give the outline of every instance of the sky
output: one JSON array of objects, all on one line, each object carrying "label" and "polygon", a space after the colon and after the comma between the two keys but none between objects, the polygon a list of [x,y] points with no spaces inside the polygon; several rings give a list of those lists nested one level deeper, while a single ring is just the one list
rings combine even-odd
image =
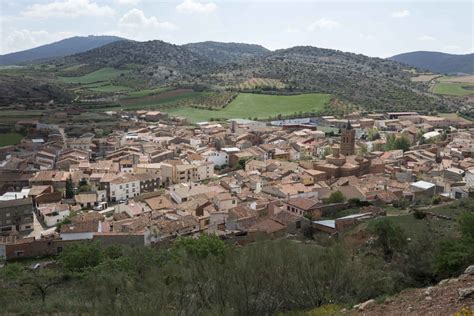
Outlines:
[{"label": "sky", "polygon": [[384,58],[400,53],[419,50],[438,51],[457,54],[474,53],[474,0],[450,1],[426,1],[382,0],[360,1],[352,0],[312,1],[272,0],[180,0],[176,1],[140,0],[0,0],[0,54],[24,50],[73,36],[102,35],[115,35],[139,41],[159,39],[176,44],[205,41],[239,42],[259,44],[272,50],[301,45],[307,45],[335,49]]}]

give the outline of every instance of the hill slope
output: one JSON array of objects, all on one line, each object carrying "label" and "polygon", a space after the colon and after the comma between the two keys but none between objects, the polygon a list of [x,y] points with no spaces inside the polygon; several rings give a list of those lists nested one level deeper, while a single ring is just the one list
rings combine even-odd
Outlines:
[{"label": "hill slope", "polygon": [[205,42],[193,43],[182,45],[185,48],[196,54],[220,64],[225,64],[233,62],[240,62],[244,60],[270,53],[269,50],[260,45],[239,43],[225,43],[219,42],[207,41]]},{"label": "hill slope", "polygon": [[86,51],[92,49],[117,41],[124,40],[123,38],[112,36],[89,36],[85,37],[73,37],[49,44],[18,52],[2,55],[0,57],[0,65],[11,65],[34,61],[61,57]]},{"label": "hill slope", "polygon": [[474,54],[458,55],[436,52],[420,51],[413,52],[396,55],[389,58],[391,60],[397,61],[408,65],[433,72],[452,74],[462,73],[467,74],[474,74]]},{"label": "hill slope", "polygon": [[87,64],[99,67],[129,68],[138,70],[151,84],[166,83],[186,80],[189,74],[200,74],[214,67],[215,63],[180,46],[157,40],[144,42],[130,41],[121,41],[113,43],[82,53],[70,56],[65,58],[66,63]]},{"label": "hill slope", "polygon": [[242,82],[250,77],[259,77],[277,79],[286,84],[291,90],[330,93],[359,106],[368,109],[385,109],[400,110],[409,108],[414,109],[425,110],[445,106],[442,99],[420,90],[418,86],[410,81],[412,74],[401,64],[393,61],[356,54],[307,46],[303,46],[275,51],[268,55],[244,62],[238,65],[228,65],[221,68],[216,72],[206,77],[217,85],[223,76],[234,83]]}]

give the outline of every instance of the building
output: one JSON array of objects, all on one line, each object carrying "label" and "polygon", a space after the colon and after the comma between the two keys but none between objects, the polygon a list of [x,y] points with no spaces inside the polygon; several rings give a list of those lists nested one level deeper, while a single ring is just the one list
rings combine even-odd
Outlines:
[{"label": "building", "polygon": [[350,121],[348,121],[346,126],[341,130],[341,140],[340,151],[342,155],[347,156],[354,155],[355,151],[355,129],[352,128]]},{"label": "building", "polygon": [[33,210],[34,212],[33,202],[31,198],[25,198],[21,199],[17,199],[5,201],[0,201],[0,233],[7,233],[16,231],[21,232],[28,231],[33,229]]},{"label": "building", "polygon": [[110,187],[110,191],[109,200],[113,202],[117,201],[126,200],[133,197],[140,195],[140,181],[134,176],[129,174],[125,174],[112,179],[109,183]]},{"label": "building", "polygon": [[151,192],[155,191],[160,188],[161,183],[161,179],[159,175],[152,173],[138,173],[133,176],[139,181],[140,185],[140,192],[142,193],[147,192]]},{"label": "building", "polygon": [[318,200],[314,199],[307,198],[301,197],[295,197],[297,198],[292,198],[282,202],[283,204],[283,209],[291,213],[295,214],[299,216],[310,215],[314,218],[320,218],[322,214],[320,209],[318,207],[322,204]]},{"label": "building", "polygon": [[38,209],[39,218],[44,222],[46,226],[51,227],[63,221],[66,217],[70,215],[70,209],[68,204],[53,203],[55,204],[49,204],[41,205]]}]

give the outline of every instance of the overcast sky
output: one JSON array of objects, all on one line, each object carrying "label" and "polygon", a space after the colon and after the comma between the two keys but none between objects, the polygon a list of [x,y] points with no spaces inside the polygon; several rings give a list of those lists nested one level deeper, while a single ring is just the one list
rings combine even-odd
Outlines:
[{"label": "overcast sky", "polygon": [[370,56],[387,57],[398,53],[419,50],[439,51],[460,54],[474,52],[474,8],[473,1],[391,1],[310,1],[190,0],[168,1],[146,0],[0,0],[0,54],[23,50],[77,35],[116,35],[136,40],[147,40],[158,39],[177,44],[209,40],[229,42],[258,43],[272,50],[299,45],[308,45],[366,54]]}]

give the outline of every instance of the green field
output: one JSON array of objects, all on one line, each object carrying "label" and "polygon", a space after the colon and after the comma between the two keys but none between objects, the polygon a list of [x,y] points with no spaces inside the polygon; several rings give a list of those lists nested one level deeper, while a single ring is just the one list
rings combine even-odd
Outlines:
[{"label": "green field", "polygon": [[130,92],[127,94],[127,98],[136,98],[143,97],[160,93],[168,90],[168,88],[155,88],[153,89],[145,89],[137,91]]},{"label": "green field", "polygon": [[23,136],[23,135],[13,132],[9,132],[11,133],[0,133],[0,147],[18,144],[22,140]]},{"label": "green field", "polygon": [[[433,86],[432,92],[439,94],[451,95],[456,96],[464,96],[472,94],[474,94],[474,85],[469,83],[446,82],[445,82],[437,82],[434,87]],[[470,86],[472,87],[471,91],[470,89],[465,89],[466,86]]]},{"label": "green field", "polygon": [[108,84],[106,85],[94,87],[88,87],[88,89],[93,91],[100,92],[121,92],[130,90],[130,87],[115,85]]},{"label": "green field", "polygon": [[217,119],[244,118],[253,118],[266,119],[270,116],[274,117],[278,115],[287,116],[302,112],[317,112],[321,111],[330,99],[330,94],[304,94],[291,96],[271,95],[240,93],[238,97],[222,110],[215,111],[185,107],[167,108],[162,110],[172,115],[186,117],[192,122],[206,121],[212,118]]},{"label": "green field", "polygon": [[73,84],[89,84],[99,82],[106,82],[114,79],[122,74],[130,73],[130,70],[120,70],[112,68],[102,68],[96,71],[95,71],[83,76],[77,77],[59,77],[63,82]]}]

